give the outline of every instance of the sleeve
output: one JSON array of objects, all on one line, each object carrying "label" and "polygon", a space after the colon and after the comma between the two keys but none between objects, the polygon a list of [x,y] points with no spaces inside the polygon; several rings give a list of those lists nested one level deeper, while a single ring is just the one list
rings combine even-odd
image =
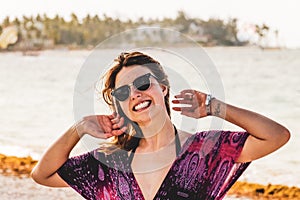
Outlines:
[{"label": "sleeve", "polygon": [[95,197],[94,197],[98,190],[97,187],[99,179],[98,178],[98,173],[99,167],[101,167],[90,151],[89,153],[88,153],[70,158],[59,168],[57,172],[62,179],[71,187],[84,197],[84,198],[89,199],[95,199]]},{"label": "sleeve", "polygon": [[[219,163],[218,161],[220,168],[221,167],[223,163],[228,162],[230,167],[225,180],[221,186],[219,196],[223,197],[226,193],[238,179],[246,169],[249,166],[250,162],[244,163],[237,163],[236,161],[241,153],[245,143],[249,135],[249,133],[245,132],[236,132],[224,131],[220,133],[220,137],[218,141],[218,146],[217,144],[219,151],[218,157]],[[219,171],[223,169],[219,168]]]},{"label": "sleeve", "polygon": [[232,161],[236,162],[236,161],[239,157],[243,149],[245,143],[249,135],[249,133],[245,132],[236,132],[224,131],[220,133],[220,136],[218,142],[219,155],[222,157],[228,157],[232,159]]}]

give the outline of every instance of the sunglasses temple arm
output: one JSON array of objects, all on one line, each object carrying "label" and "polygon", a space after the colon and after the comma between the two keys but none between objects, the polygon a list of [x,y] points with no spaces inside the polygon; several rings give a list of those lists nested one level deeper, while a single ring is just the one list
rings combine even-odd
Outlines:
[{"label": "sunglasses temple arm", "polygon": [[118,114],[117,107],[117,103],[115,97],[112,97],[112,111],[117,114]]}]

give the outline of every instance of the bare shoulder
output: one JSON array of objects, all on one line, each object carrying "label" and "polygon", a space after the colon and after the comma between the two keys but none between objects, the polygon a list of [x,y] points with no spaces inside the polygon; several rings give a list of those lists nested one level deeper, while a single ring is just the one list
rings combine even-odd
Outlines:
[{"label": "bare shoulder", "polygon": [[187,139],[191,137],[192,135],[193,137],[193,134],[182,130],[178,130],[179,138],[182,146],[187,140]]}]

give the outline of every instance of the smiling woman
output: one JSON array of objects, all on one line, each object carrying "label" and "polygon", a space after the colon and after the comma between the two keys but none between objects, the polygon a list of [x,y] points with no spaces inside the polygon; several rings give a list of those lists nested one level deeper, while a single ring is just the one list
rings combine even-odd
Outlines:
[{"label": "smiling woman", "polygon": [[[97,115],[85,117],[76,123],[53,144],[49,148],[33,170],[32,176],[35,181],[46,186],[57,187],[70,186],[87,199],[222,199],[230,188],[252,161],[268,154],[279,148],[287,142],[290,135],[288,130],[281,125],[257,113],[230,105],[202,92],[190,89],[183,90],[174,97],[172,110],[186,116],[197,119],[211,116],[224,119],[240,127],[246,131],[236,132],[219,130],[201,131],[191,134],[176,128],[171,119],[170,96],[170,85],[167,75],[158,61],[141,52],[130,52],[119,55],[105,76],[105,82],[102,94],[106,102],[113,112],[111,115]],[[112,142],[85,154],[69,158],[69,154],[84,134],[103,139],[114,138]]]}]

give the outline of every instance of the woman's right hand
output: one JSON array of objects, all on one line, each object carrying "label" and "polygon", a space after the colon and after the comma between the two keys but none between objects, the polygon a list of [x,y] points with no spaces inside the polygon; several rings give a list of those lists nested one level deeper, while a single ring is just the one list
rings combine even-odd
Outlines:
[{"label": "woman's right hand", "polygon": [[46,186],[57,187],[65,187],[69,185],[58,175],[57,171],[66,161],[69,157],[70,153],[74,147],[78,142],[83,135],[88,134],[94,137],[99,138],[106,139],[113,136],[117,136],[123,134],[127,128],[124,124],[124,119],[118,115],[114,114],[112,115],[97,115],[89,116],[85,117],[70,128],[48,148],[33,170],[31,174],[32,178],[38,183]]},{"label": "woman's right hand", "polygon": [[79,135],[79,137],[81,137],[86,134],[88,134],[94,137],[98,138],[105,139],[109,138],[113,136],[117,136],[122,134],[126,131],[127,127],[126,126],[122,127],[124,124],[124,118],[119,116],[118,114],[114,114],[110,115],[93,115],[84,117],[83,119],[75,124],[76,129]]}]

